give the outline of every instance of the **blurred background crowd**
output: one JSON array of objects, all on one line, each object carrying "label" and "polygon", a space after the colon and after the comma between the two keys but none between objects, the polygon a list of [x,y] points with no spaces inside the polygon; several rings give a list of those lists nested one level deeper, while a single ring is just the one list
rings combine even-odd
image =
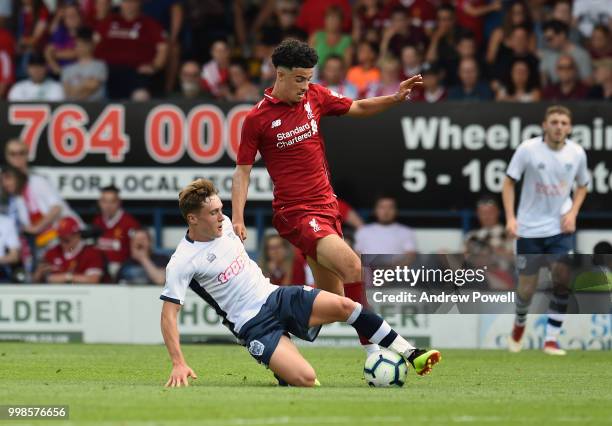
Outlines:
[{"label": "blurred background crowd", "polygon": [[359,98],[393,93],[402,79],[420,73],[426,78],[423,89],[412,95],[415,101],[436,102],[446,100],[490,100],[528,102],[540,100],[612,99],[611,0],[301,0],[0,0],[0,97],[15,101],[47,100],[147,100],[153,98],[189,99],[200,98],[245,102],[256,101],[276,77],[270,59],[271,51],[286,36],[305,40],[316,49],[320,57],[315,80],[349,97]]}]

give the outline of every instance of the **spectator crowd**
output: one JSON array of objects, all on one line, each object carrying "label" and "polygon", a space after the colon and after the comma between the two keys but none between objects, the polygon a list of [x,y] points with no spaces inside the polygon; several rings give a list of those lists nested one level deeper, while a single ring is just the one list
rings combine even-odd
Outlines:
[{"label": "spectator crowd", "polygon": [[524,102],[547,100],[612,100],[612,0],[238,0],[230,1],[214,0],[0,0],[0,97],[13,101],[76,101],[169,98],[255,102],[276,77],[269,56],[276,45],[287,36],[307,41],[320,55],[315,77],[319,82],[349,97],[360,98],[394,93],[402,79],[421,73],[424,77],[424,87],[412,94],[413,101],[436,102],[447,100],[490,100]]},{"label": "spectator crowd", "polygon": [[[276,79],[270,56],[275,46],[288,36],[308,42],[320,55],[314,80],[351,99],[394,94],[402,80],[418,74],[423,75],[423,86],[410,94],[414,102],[439,102],[447,100],[490,100],[520,102],[612,99],[612,0],[302,0],[0,0],[0,99],[11,101],[78,101],[184,99],[255,102]],[[5,163],[0,172],[0,282],[11,282],[164,284],[167,255],[155,252],[150,233],[122,207],[119,190],[111,186],[102,189],[98,199],[99,214],[86,225],[46,179],[28,170],[28,147],[17,139],[4,144]],[[373,207],[375,222],[366,225],[350,206],[340,202],[342,220],[356,232],[347,234],[357,252],[365,254],[391,248],[399,254],[414,256],[417,250],[413,231],[396,222],[397,201],[383,196]],[[306,260],[277,235],[269,235],[262,243],[260,264],[273,283],[312,283]],[[466,248],[476,264],[491,253],[503,259],[509,255],[508,240],[499,221],[499,210],[494,200],[482,199],[477,208],[481,229],[466,236]],[[500,273],[499,282],[508,280]]]},{"label": "spectator crowd", "polygon": [[163,285],[165,281],[165,268],[169,258],[164,254],[154,252],[150,234],[132,215],[122,209],[119,190],[113,186],[101,188],[98,202],[98,214],[87,224],[73,211],[51,183],[46,178],[28,170],[28,146],[17,138],[6,142],[4,152],[5,162],[0,171],[0,282],[69,283],[92,284],[107,283]]}]

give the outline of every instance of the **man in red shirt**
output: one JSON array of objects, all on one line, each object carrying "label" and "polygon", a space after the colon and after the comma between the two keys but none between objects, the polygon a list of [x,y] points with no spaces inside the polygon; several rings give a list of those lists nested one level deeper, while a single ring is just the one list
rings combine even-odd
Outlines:
[{"label": "man in red shirt", "polygon": [[302,3],[296,23],[297,27],[305,31],[310,35],[318,30],[323,29],[324,25],[326,11],[332,6],[336,6],[340,7],[343,13],[342,31],[346,33],[350,32],[352,12],[350,4],[348,0],[307,0]]},{"label": "man in red shirt", "polygon": [[57,231],[60,243],[49,250],[45,253],[43,262],[38,267],[33,276],[33,282],[61,283],[96,284],[101,283],[104,273],[104,261],[102,253],[93,246],[87,245],[81,239],[79,223],[73,217],[65,217],[58,222]]},{"label": "man in red shirt", "polygon": [[109,99],[122,99],[130,97],[133,91],[137,89],[144,89],[151,90],[152,81],[156,74],[165,68],[167,57],[167,48],[166,35],[162,27],[153,19],[140,13],[140,0],[122,0],[119,14],[113,14],[98,24],[96,28],[96,37],[97,44],[94,56],[106,62],[109,68],[109,76],[107,84],[107,92]]},{"label": "man in red shirt", "polygon": [[140,228],[139,222],[132,216],[121,208],[121,202],[119,194],[119,189],[112,185],[101,189],[101,194],[98,203],[101,213],[93,218],[93,226],[101,232],[97,242],[97,248],[103,253],[107,260],[111,277],[114,278],[122,263],[126,261],[130,256],[130,235],[132,230]]},{"label": "man in red shirt", "polygon": [[[303,252],[313,273],[317,287],[340,295],[344,294],[355,301],[367,304],[362,280],[360,259],[342,238],[338,203],[332,188],[319,125],[320,119],[327,115],[344,115],[362,117],[379,113],[406,100],[412,88],[421,84],[422,78],[418,75],[402,82],[396,94],[354,101],[319,85],[310,83],[318,57],[315,51],[305,43],[291,39],[283,41],[275,50],[271,58],[277,71],[274,87],[265,91],[264,99],[255,106],[244,121],[232,191],[232,220],[236,234],[244,240],[247,236],[243,216],[251,170],[258,150],[261,154],[274,184],[273,223],[279,234]],[[378,345],[370,344],[367,339],[359,337],[367,352],[378,350]]]}]

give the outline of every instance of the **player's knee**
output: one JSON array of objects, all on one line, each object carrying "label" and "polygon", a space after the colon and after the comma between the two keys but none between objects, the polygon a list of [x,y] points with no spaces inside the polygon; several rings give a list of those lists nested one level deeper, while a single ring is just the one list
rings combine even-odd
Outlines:
[{"label": "player's knee", "polygon": [[313,368],[309,367],[310,368],[305,368],[295,377],[294,382],[294,386],[305,387],[313,387],[315,383],[316,378],[316,374]]},{"label": "player's knee", "polygon": [[354,301],[346,297],[341,297],[337,304],[339,305],[338,309],[342,316],[342,320],[347,320],[354,311],[357,305],[358,304]]}]

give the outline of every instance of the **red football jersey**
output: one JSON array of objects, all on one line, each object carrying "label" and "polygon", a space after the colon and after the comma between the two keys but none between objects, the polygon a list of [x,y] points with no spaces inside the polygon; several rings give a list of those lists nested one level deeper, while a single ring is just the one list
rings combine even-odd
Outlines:
[{"label": "red football jersey", "polygon": [[93,225],[102,230],[102,234],[98,239],[97,244],[97,248],[103,252],[109,262],[123,262],[129,258],[130,254],[130,230],[140,228],[139,222],[130,214],[120,210],[115,217],[108,221],[104,220],[100,214],[93,219]]},{"label": "red football jersey", "polygon": [[75,274],[91,274],[104,272],[104,261],[102,253],[95,247],[81,243],[74,251],[68,254],[63,252],[61,245],[57,245],[47,251],[44,257],[45,262],[52,266],[51,273],[58,273],[71,272]]},{"label": "red football jersey", "polygon": [[145,16],[141,16],[131,21],[126,20],[119,15],[115,14],[100,22],[95,30],[101,38],[95,49],[95,56],[105,61],[110,65],[121,65],[135,68],[152,62],[156,54],[157,45],[165,41],[165,33],[162,27],[152,18]]},{"label": "red football jersey", "polygon": [[320,118],[327,115],[344,115],[349,109],[353,101],[317,84],[310,84],[301,102],[291,105],[272,96],[271,89],[265,89],[264,98],[250,112],[244,120],[237,162],[238,165],[252,165],[258,150],[261,154],[274,184],[274,200],[272,204],[274,209],[301,204],[325,204],[333,202],[335,198],[331,185],[327,162],[325,156],[324,142],[319,130]]}]

